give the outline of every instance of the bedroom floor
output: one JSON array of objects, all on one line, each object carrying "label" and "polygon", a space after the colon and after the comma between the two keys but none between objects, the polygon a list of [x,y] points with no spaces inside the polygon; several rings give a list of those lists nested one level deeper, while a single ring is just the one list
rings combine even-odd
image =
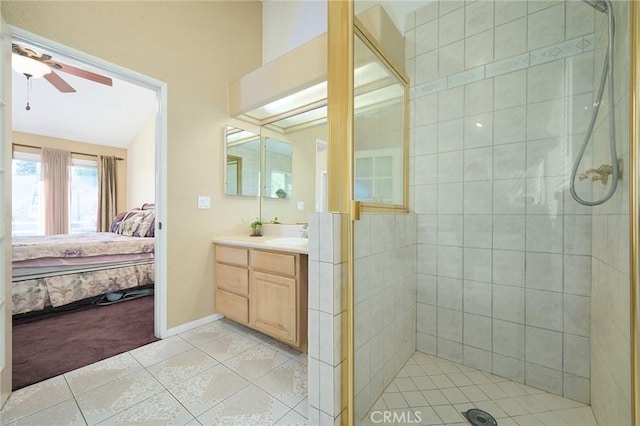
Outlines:
[{"label": "bedroom floor", "polygon": [[203,424],[307,424],[307,377],[306,354],[301,354],[263,335],[225,320],[220,320],[179,335],[150,344],[14,392],[0,413],[0,425],[29,425],[62,424],[77,425],[150,423],[194,425]]}]

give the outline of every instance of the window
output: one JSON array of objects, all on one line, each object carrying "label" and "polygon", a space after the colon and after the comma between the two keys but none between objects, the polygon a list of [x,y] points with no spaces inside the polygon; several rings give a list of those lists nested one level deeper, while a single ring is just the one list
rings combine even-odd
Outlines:
[{"label": "window", "polygon": [[25,235],[40,235],[44,234],[44,226],[41,205],[41,195],[42,191],[41,178],[41,169],[40,158],[37,154],[15,153],[12,165],[12,235],[16,236]]},{"label": "window", "polygon": [[97,227],[98,195],[98,182],[97,165],[96,161],[79,160],[75,159],[72,162],[70,177],[70,210],[69,214],[70,222],[69,233],[75,233],[92,232],[96,231]]},{"label": "window", "polygon": [[[42,184],[40,155],[16,152],[12,164],[12,236],[44,235],[44,206],[42,202]],[[98,194],[98,184],[97,161],[73,159],[70,172],[69,192],[70,190],[69,233],[95,232],[97,228]]]}]

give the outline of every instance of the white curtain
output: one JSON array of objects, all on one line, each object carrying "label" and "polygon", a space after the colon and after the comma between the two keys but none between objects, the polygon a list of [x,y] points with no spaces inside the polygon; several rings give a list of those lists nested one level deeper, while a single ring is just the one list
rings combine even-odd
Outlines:
[{"label": "white curtain", "polygon": [[47,148],[42,148],[42,157],[43,198],[45,209],[45,235],[60,234],[67,234],[69,231],[69,170],[71,163],[71,152]]},{"label": "white curtain", "polygon": [[117,214],[117,207],[116,202],[117,198],[116,181],[116,158],[112,156],[98,156],[98,183],[99,187],[98,204],[98,211],[97,232],[109,232],[111,223]]}]

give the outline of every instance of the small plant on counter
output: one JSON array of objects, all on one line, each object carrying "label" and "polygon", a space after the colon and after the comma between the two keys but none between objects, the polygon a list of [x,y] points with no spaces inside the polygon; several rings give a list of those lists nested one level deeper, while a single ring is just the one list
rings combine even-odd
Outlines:
[{"label": "small plant on counter", "polygon": [[252,229],[252,233],[251,236],[261,236],[262,234],[262,222],[260,219],[256,218],[257,219],[250,224],[250,225]]}]

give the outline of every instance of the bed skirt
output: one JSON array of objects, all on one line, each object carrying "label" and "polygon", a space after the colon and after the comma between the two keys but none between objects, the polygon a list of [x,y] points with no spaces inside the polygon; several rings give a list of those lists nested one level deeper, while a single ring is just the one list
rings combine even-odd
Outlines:
[{"label": "bed skirt", "polygon": [[152,284],[155,282],[154,273],[154,260],[143,263],[121,267],[111,268],[46,277],[13,282],[12,311],[13,315],[34,311],[39,311],[51,307],[55,308],[81,300],[120,290]]}]

